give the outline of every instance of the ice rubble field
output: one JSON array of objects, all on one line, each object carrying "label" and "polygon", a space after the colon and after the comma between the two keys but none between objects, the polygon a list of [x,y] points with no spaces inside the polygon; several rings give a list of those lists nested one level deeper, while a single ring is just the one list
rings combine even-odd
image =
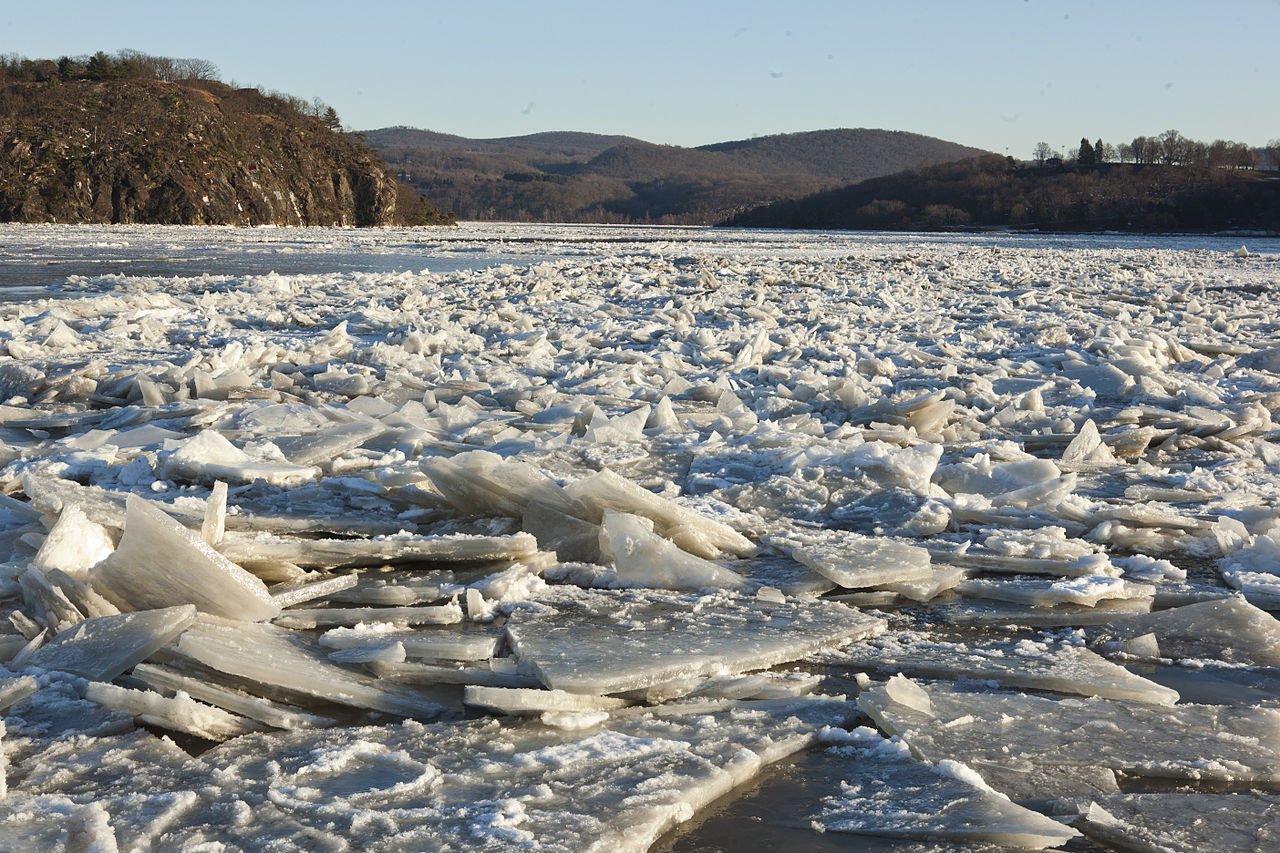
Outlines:
[{"label": "ice rubble field", "polygon": [[[1262,850],[1280,846],[1280,627],[1267,610],[1280,607],[1280,320],[1280,255],[1115,239],[840,237],[702,231],[477,227],[437,232],[2,228],[6,261],[90,255],[210,258],[211,275],[77,277],[0,307],[0,610],[1,850],[639,850],[772,763],[807,748],[824,749],[848,771],[790,823],[858,847],[861,836],[1037,849]],[[344,272],[216,275],[266,244]],[[413,257],[420,272],[351,272],[360,253]]]}]

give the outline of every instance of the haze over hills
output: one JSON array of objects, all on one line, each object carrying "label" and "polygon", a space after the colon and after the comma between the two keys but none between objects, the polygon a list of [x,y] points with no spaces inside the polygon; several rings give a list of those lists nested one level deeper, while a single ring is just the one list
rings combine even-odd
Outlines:
[{"label": "haze over hills", "polygon": [[902,170],[978,156],[987,152],[947,141],[901,131],[846,129],[805,132],[718,143],[694,148],[656,144],[633,138],[575,132],[553,132],[497,139],[471,139],[414,128],[396,127],[363,132],[364,139],[412,186],[442,210],[463,219],[535,221],[651,222],[669,224],[710,224],[763,203],[794,198]]}]

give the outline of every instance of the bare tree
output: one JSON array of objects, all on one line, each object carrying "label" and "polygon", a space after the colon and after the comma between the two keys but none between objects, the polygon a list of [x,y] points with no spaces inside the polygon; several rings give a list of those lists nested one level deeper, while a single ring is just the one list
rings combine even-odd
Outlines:
[{"label": "bare tree", "polygon": [[1055,156],[1055,152],[1049,144],[1043,141],[1037,143],[1033,151],[1033,158],[1038,165],[1044,165],[1047,160]]}]

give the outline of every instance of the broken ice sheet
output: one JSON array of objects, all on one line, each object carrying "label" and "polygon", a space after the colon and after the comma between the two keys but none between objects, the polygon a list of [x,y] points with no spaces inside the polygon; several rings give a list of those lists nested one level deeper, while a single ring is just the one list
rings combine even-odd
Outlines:
[{"label": "broken ice sheet", "polygon": [[992,693],[935,684],[924,687],[897,676],[887,684],[870,686],[859,695],[858,704],[886,733],[900,736],[918,756],[934,761],[950,758],[973,766],[978,762],[1110,768],[1133,776],[1246,783],[1271,788],[1280,788],[1280,709],[1181,704],[1169,706],[1102,699],[1049,699],[1022,694]]},{"label": "broken ice sheet", "polygon": [[1016,625],[1030,627],[1066,627],[1100,625],[1108,624],[1116,618],[1150,611],[1152,600],[1146,597],[1130,599],[1106,599],[1093,606],[1067,604],[1050,607],[1033,607],[1002,601],[981,601],[938,604],[934,610],[944,621],[955,624],[996,626],[1003,625]]},{"label": "broken ice sheet", "polygon": [[283,688],[294,693],[326,701],[416,718],[434,718],[443,708],[413,691],[382,683],[374,678],[330,662],[324,652],[298,633],[263,623],[237,623],[204,617],[186,631],[179,640],[178,651],[215,670],[265,685]]},{"label": "broken ice sheet", "polygon": [[333,725],[335,721],[275,702],[230,689],[166,667],[143,663],[136,666],[132,673],[133,678],[158,691],[181,691],[196,700],[277,728],[285,729],[323,727]]},{"label": "broken ice sheet", "polygon": [[1125,640],[1154,633],[1161,658],[1222,661],[1226,663],[1276,667],[1280,665],[1280,620],[1238,597],[1229,597],[1143,614],[1117,617],[1098,629],[1096,633],[1103,639]]},{"label": "broken ice sheet", "polygon": [[884,621],[836,603],[793,600],[780,605],[726,592],[700,596],[631,591],[605,592],[559,588],[550,589],[535,608],[514,608],[507,624],[508,639],[518,660],[532,667],[547,687],[579,693],[604,694],[640,689],[688,677],[765,669],[844,642],[880,633]]},{"label": "broken ice sheet", "polygon": [[932,640],[916,632],[899,632],[868,639],[818,656],[815,660],[824,663],[902,673],[916,677],[989,681],[1004,686],[1168,705],[1178,702],[1177,692],[1135,674],[1084,648],[1053,641],[1039,642],[1031,640],[983,641],[956,643]]},{"label": "broken ice sheet", "polygon": [[90,577],[94,588],[124,611],[193,604],[202,612],[246,620],[269,619],[280,611],[263,583],[204,542],[200,535],[183,526],[151,502],[129,494],[124,534],[116,551],[92,570]]},{"label": "broken ice sheet", "polygon": [[221,550],[226,557],[236,562],[255,560],[286,561],[303,567],[328,569],[414,562],[472,562],[490,560],[516,560],[531,557],[538,552],[537,539],[526,533],[497,536],[457,534],[422,536],[405,533],[367,539],[299,539],[263,533],[254,534],[227,532]]},{"label": "broken ice sheet", "polygon": [[1254,793],[1217,794],[1213,793],[1141,793],[1103,797],[1079,806],[1079,818],[1075,824],[1093,841],[1125,849],[1159,851],[1163,853],[1198,853],[1209,850],[1225,853],[1253,853],[1280,848],[1280,798],[1273,795]]},{"label": "broken ice sheet", "polygon": [[616,568],[617,579],[620,586],[692,591],[708,588],[743,590],[751,585],[739,575],[721,565],[683,551],[670,541],[656,534],[649,519],[634,515],[605,510],[601,533],[602,541],[606,542]]},{"label": "broken ice sheet", "polygon": [[737,556],[749,556],[755,552],[755,546],[750,540],[724,523],[709,518],[646,490],[629,480],[606,469],[570,483],[564,488],[566,493],[588,507],[592,513],[589,521],[601,523],[607,510],[645,517],[654,522],[654,529],[657,534],[675,543],[681,550],[708,559],[714,559],[722,552]]},{"label": "broken ice sheet", "polygon": [[336,626],[349,626],[373,623],[387,623],[404,626],[413,625],[449,625],[461,622],[463,618],[462,610],[456,601],[441,605],[406,607],[309,608],[294,608],[285,610],[273,620],[276,625],[297,629],[326,628]]},{"label": "broken ice sheet", "polygon": [[856,589],[904,582],[924,580],[932,575],[930,554],[924,548],[885,538],[874,538],[844,531],[815,530],[766,536],[764,543],[781,551],[845,588]]},{"label": "broken ice sheet", "polygon": [[1110,601],[1122,599],[1150,599],[1154,594],[1154,587],[1108,576],[1093,575],[1057,580],[1015,577],[1006,579],[971,578],[961,581],[953,589],[966,596],[1010,602],[1035,607],[1049,607],[1064,604],[1092,607],[1105,600]]},{"label": "broken ice sheet", "polygon": [[163,473],[166,479],[206,483],[210,484],[218,480],[236,483],[249,483],[259,480],[271,485],[287,487],[317,480],[321,474],[318,468],[294,464],[284,461],[272,461],[251,456],[214,430],[205,430],[185,441],[163,460]]},{"label": "broken ice sheet", "polygon": [[203,758],[252,807],[269,800],[302,826],[321,827],[356,847],[459,851],[536,846],[549,851],[644,851],[669,828],[689,818],[698,809],[758,774],[765,766],[811,744],[822,726],[845,724],[855,710],[850,703],[812,698],[776,702],[736,703],[668,716],[641,714],[616,717],[585,729],[567,730],[531,722],[470,721],[458,724],[402,725],[240,738],[204,753]]},{"label": "broken ice sheet", "polygon": [[1008,798],[986,785],[978,774],[959,762],[944,760],[932,765],[913,758],[909,749],[896,738],[888,740],[872,729],[861,727],[852,731],[832,730],[823,733],[824,742],[840,744],[828,750],[846,757],[858,768],[856,782],[842,781],[840,793],[822,800],[823,811],[812,823],[819,832],[842,832],[976,844],[983,843],[1022,849],[1055,848],[1078,836],[1078,832],[1053,819],[1010,802]]},{"label": "broken ice sheet", "polygon": [[106,681],[114,678],[167,644],[193,623],[197,612],[194,606],[186,605],[92,618],[66,629],[36,651],[27,661],[31,665],[70,673],[94,681]]},{"label": "broken ice sheet", "polygon": [[136,690],[112,684],[91,681],[84,689],[85,698],[112,709],[132,714],[144,722],[167,729],[193,735],[210,740],[224,740],[259,730],[263,727],[254,721],[228,712],[224,709],[195,701],[184,692],[179,691],[171,698],[151,690]]},{"label": "broken ice sheet", "polygon": [[371,622],[348,627],[332,628],[319,637],[320,646],[334,649],[373,649],[399,643],[409,657],[461,661],[487,660],[495,654],[501,639],[501,633],[492,629],[436,630],[407,630],[401,626],[386,622]]}]

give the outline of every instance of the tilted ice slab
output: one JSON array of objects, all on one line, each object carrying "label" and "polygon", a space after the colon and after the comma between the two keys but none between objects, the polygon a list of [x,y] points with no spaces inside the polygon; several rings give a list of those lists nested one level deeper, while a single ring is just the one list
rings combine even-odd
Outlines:
[{"label": "tilted ice slab", "polygon": [[207,544],[198,534],[184,527],[158,507],[131,494],[127,500],[125,532],[116,551],[92,570],[90,577],[94,588],[123,610],[138,610],[193,604],[202,612],[244,620],[259,620],[273,618],[280,611],[263,583]]},{"label": "tilted ice slab", "polygon": [[925,580],[932,576],[931,559],[928,551],[923,548],[890,539],[872,538],[849,532],[828,530],[817,530],[765,536],[765,543],[780,550],[845,588],[854,589]]},{"label": "tilted ice slab", "polygon": [[842,832],[971,844],[991,844],[1020,849],[1056,848],[1080,834],[1057,821],[1011,802],[1008,798],[986,785],[977,773],[956,761],[944,760],[932,765],[913,758],[907,746],[897,739],[887,740],[873,730],[862,726],[852,731],[832,730],[825,732],[822,740],[839,744],[828,751],[847,757],[856,766],[857,782],[841,781],[839,794],[823,799],[821,812],[812,824],[820,832]]},{"label": "tilted ice slab", "polygon": [[1206,793],[1143,793],[1104,797],[1080,806],[1077,825],[1091,840],[1123,849],[1146,851],[1153,853],[1199,853],[1210,850],[1226,853],[1244,853],[1280,849],[1280,796],[1252,793],[1220,794]]},{"label": "tilted ice slab", "polygon": [[136,690],[102,682],[89,682],[84,691],[85,698],[108,708],[132,714],[142,721],[160,727],[193,735],[210,740],[224,740],[262,729],[260,724],[217,707],[197,702],[184,692],[179,692],[170,698],[151,690]]},{"label": "tilted ice slab", "polygon": [[89,519],[81,508],[73,504],[64,506],[54,525],[32,561],[35,567],[44,570],[60,569],[75,577],[83,577],[91,567],[110,555],[114,549],[114,542],[107,528]]},{"label": "tilted ice slab", "polygon": [[[206,752],[202,757],[248,806],[250,837],[282,838],[274,813],[257,808],[268,801],[298,826],[292,843],[306,846],[307,832],[322,831],[357,848],[469,851],[477,849],[535,849],[565,853],[646,850],[658,837],[711,801],[755,777],[765,766],[811,744],[822,726],[842,725],[852,716],[853,705],[836,700],[804,699],[789,701],[708,705],[661,716],[644,713],[615,717],[580,730],[565,730],[530,722],[473,721],[454,725],[407,723],[397,726],[243,737]],[[206,837],[217,840],[243,830],[206,826]],[[173,846],[183,837],[182,829],[156,839],[156,847]]]},{"label": "tilted ice slab", "polygon": [[334,720],[316,715],[263,698],[253,696],[185,674],[166,667],[143,663],[136,666],[132,673],[133,677],[145,683],[154,690],[172,692],[182,691],[193,699],[277,728],[287,729],[324,727],[334,724]]},{"label": "tilted ice slab", "polygon": [[610,470],[606,469],[570,483],[565,488],[565,492],[589,508],[593,516],[587,520],[600,524],[607,510],[642,516],[653,521],[658,534],[672,541],[684,551],[709,559],[717,557],[722,552],[738,556],[749,556],[755,552],[755,546],[750,540],[724,523],[711,519],[655,494]]},{"label": "tilted ice slab", "polygon": [[1280,709],[1183,704],[1170,707],[1097,698],[1053,700],[1022,694],[989,693],[937,685],[923,687],[899,676],[886,684],[870,687],[859,695],[858,704],[885,732],[902,737],[920,757],[935,761],[950,758],[972,765],[975,761],[1108,768],[1136,776],[1245,783],[1273,788],[1280,787]]},{"label": "tilted ice slab", "polygon": [[606,694],[641,689],[689,677],[763,669],[884,630],[884,621],[836,603],[812,601],[768,602],[728,593],[700,596],[621,591],[614,593],[556,588],[539,600],[540,607],[514,610],[507,625],[508,640],[518,659],[532,668],[547,687],[577,693]]},{"label": "tilted ice slab", "polygon": [[217,481],[244,483],[262,481],[270,485],[286,487],[313,481],[319,478],[321,471],[314,467],[255,459],[213,430],[204,430],[184,443],[164,460],[163,475],[168,479],[210,483]]},{"label": "tilted ice slab", "polygon": [[751,586],[742,576],[711,561],[683,551],[672,542],[654,533],[654,522],[640,516],[605,510],[601,538],[608,543],[616,568],[618,580],[622,586],[694,591],[707,588],[742,590]]},{"label": "tilted ice slab", "polygon": [[517,560],[533,556],[538,550],[536,538],[526,533],[495,536],[458,534],[427,536],[405,534],[367,539],[297,539],[265,534],[244,534],[228,532],[224,538],[221,550],[226,557],[237,562],[262,560],[283,561],[310,568],[327,568],[370,566],[398,563],[429,562],[468,562],[494,560]]},{"label": "tilted ice slab", "polygon": [[183,633],[178,644],[178,651],[217,671],[326,701],[416,718],[431,718],[442,712],[440,706],[412,692],[381,683],[376,679],[330,662],[322,651],[294,632],[262,623],[234,623],[203,619]]},{"label": "tilted ice slab", "polygon": [[1179,697],[1176,691],[1141,677],[1085,648],[1052,642],[1018,641],[980,641],[969,645],[934,641],[915,633],[907,632],[873,638],[821,655],[822,661],[928,678],[981,680],[994,682],[1004,687],[1014,687],[1166,705],[1174,705]]},{"label": "tilted ice slab", "polygon": [[113,679],[166,645],[194,622],[197,612],[192,604],[161,609],[140,611],[88,619],[63,631],[32,654],[28,661],[33,666],[66,672],[94,681],[105,681]]},{"label": "tilted ice slab", "polygon": [[1098,632],[1104,637],[1125,640],[1148,634],[1155,635],[1161,657],[1203,660],[1220,660],[1228,663],[1280,667],[1280,621],[1239,597],[1232,597],[1197,603],[1150,613],[1119,618],[1108,623]]}]

